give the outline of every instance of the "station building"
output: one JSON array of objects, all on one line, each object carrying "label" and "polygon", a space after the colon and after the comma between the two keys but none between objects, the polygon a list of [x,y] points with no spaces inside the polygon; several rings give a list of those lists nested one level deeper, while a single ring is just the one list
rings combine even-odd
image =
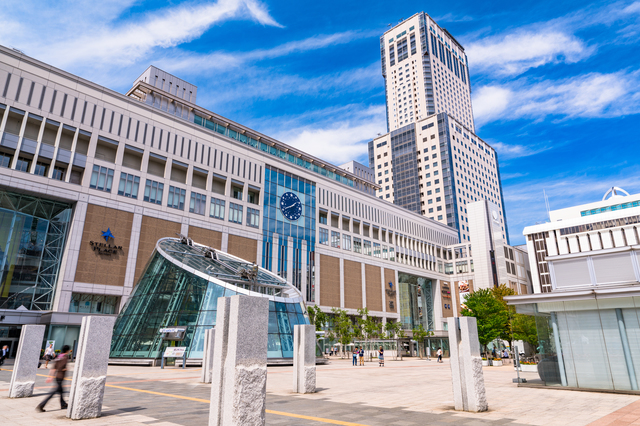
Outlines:
[{"label": "station building", "polygon": [[444,338],[444,318],[454,312],[450,303],[443,303],[442,288],[451,280],[444,267],[454,259],[450,246],[459,243],[457,230],[374,196],[379,187],[360,170],[347,171],[196,105],[197,88],[154,67],[145,70],[126,94],[118,93],[7,48],[0,47],[0,196],[2,268],[0,287],[0,339],[14,345],[20,324],[47,323],[46,339],[55,340],[56,349],[77,339],[81,317],[87,314],[118,315],[140,279],[159,239],[182,234],[202,244],[256,264],[280,277],[299,291],[306,305],[316,304],[326,311],[339,306],[355,316],[357,308],[366,307],[381,321],[400,321],[401,299],[420,296],[420,312],[407,314]]}]

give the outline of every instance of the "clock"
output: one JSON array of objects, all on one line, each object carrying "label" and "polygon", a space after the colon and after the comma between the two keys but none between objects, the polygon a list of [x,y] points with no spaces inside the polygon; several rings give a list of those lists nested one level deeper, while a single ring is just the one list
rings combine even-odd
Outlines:
[{"label": "clock", "polygon": [[286,192],[281,196],[280,203],[280,209],[282,213],[287,219],[291,221],[295,221],[299,219],[302,213],[302,204],[300,200],[297,195],[292,192]]}]

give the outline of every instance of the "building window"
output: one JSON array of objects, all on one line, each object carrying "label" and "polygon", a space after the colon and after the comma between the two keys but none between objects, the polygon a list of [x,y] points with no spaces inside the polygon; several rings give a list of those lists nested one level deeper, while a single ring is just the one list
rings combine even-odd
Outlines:
[{"label": "building window", "polygon": [[331,231],[331,246],[336,248],[340,248],[340,233],[335,231]]},{"label": "building window", "polygon": [[328,245],[328,241],[329,239],[328,234],[328,230],[323,228],[319,228],[319,243],[324,245]]},{"label": "building window", "polygon": [[168,201],[167,206],[176,209],[180,210],[184,210],[184,206],[186,194],[186,190],[171,186],[170,187],[168,197]]},{"label": "building window", "polygon": [[247,201],[250,203],[257,205],[259,204],[259,192],[250,190],[248,192],[248,196]]},{"label": "building window", "polygon": [[13,157],[11,155],[4,153],[0,153],[0,167],[2,167],[9,168]]},{"label": "building window", "polygon": [[206,195],[200,194],[192,191],[191,194],[189,212],[198,214],[203,215],[205,214],[206,206]]},{"label": "building window", "polygon": [[372,253],[371,248],[371,241],[364,240],[363,245],[363,254],[371,256]]},{"label": "building window", "polygon": [[34,173],[36,175],[43,176],[47,176],[48,165],[40,162],[37,162]]},{"label": "building window", "polygon": [[70,306],[69,307],[69,312],[84,313],[113,314],[117,313],[117,307],[119,304],[119,297],[115,296],[109,296],[92,294],[72,293]]},{"label": "building window", "polygon": [[238,186],[233,186],[232,188],[233,198],[238,200],[242,200],[243,196],[243,188]]},{"label": "building window", "polygon": [[328,216],[327,212],[320,211],[319,216],[319,223],[322,224],[327,225],[327,222]]},{"label": "building window", "polygon": [[394,247],[389,247],[389,260],[391,261],[395,261],[395,251]]},{"label": "building window", "polygon": [[235,223],[242,224],[243,220],[243,206],[239,204],[231,203],[229,203],[229,221]]},{"label": "building window", "polygon": [[96,165],[94,164],[90,184],[90,188],[101,190],[106,192],[110,192],[111,190],[114,173],[114,170]]},{"label": "building window", "polygon": [[373,243],[373,256],[379,258],[381,257],[381,245],[378,243]]},{"label": "building window", "polygon": [[351,250],[351,236],[346,234],[343,234],[343,247],[341,247],[345,250]]},{"label": "building window", "polygon": [[361,239],[356,237],[354,237],[353,240],[353,244],[354,252],[359,253],[363,252],[362,251],[362,246]]},{"label": "building window", "polygon": [[65,169],[64,169],[60,167],[54,167],[54,169],[52,175],[52,179],[58,180],[60,181],[64,181],[65,177]]},{"label": "building window", "polygon": [[248,206],[247,211],[247,225],[253,227],[257,228],[259,227],[259,223],[260,211],[256,209],[250,208]]},{"label": "building window", "polygon": [[210,217],[218,219],[224,220],[225,212],[225,201],[220,199],[214,198],[212,196],[210,203]]},{"label": "building window", "polygon": [[161,205],[162,201],[163,191],[164,184],[154,181],[147,179],[146,182],[144,196],[143,200],[149,202]]},{"label": "building window", "polygon": [[135,199],[137,199],[139,187],[140,177],[136,176],[122,172],[121,171],[121,176],[118,191],[118,195],[121,195]]},{"label": "building window", "polygon": [[383,245],[382,248],[382,258],[386,260],[387,258],[388,260],[388,247],[385,245]]}]

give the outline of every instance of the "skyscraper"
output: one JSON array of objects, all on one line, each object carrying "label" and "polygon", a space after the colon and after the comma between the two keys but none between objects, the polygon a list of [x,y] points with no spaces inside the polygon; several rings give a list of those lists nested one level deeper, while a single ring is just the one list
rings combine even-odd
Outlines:
[{"label": "skyscraper", "polygon": [[470,130],[475,132],[471,100],[467,58],[463,47],[446,29],[442,28],[426,13],[420,12],[385,32],[380,39],[382,73],[385,80],[388,131],[392,131],[430,115],[446,112]]},{"label": "skyscraper", "polygon": [[500,212],[499,220],[503,239],[508,241],[508,233],[504,208],[497,155],[494,149],[475,134],[470,94],[470,84],[465,50],[446,29],[441,28],[425,13],[421,12],[385,32],[381,39],[382,74],[385,79],[388,133],[378,137],[369,143],[369,167],[374,170],[376,183],[382,187],[377,191],[379,197],[457,229],[461,243],[470,240],[467,204],[476,201],[487,200],[497,205]]}]

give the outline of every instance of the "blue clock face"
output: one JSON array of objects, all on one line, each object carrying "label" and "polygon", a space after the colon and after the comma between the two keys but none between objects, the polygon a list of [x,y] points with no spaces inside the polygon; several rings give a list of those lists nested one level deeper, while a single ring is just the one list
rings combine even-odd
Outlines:
[{"label": "blue clock face", "polygon": [[282,213],[287,219],[291,221],[295,221],[299,219],[302,213],[302,204],[300,200],[297,195],[291,192],[287,192],[282,195],[280,202],[280,208]]}]

